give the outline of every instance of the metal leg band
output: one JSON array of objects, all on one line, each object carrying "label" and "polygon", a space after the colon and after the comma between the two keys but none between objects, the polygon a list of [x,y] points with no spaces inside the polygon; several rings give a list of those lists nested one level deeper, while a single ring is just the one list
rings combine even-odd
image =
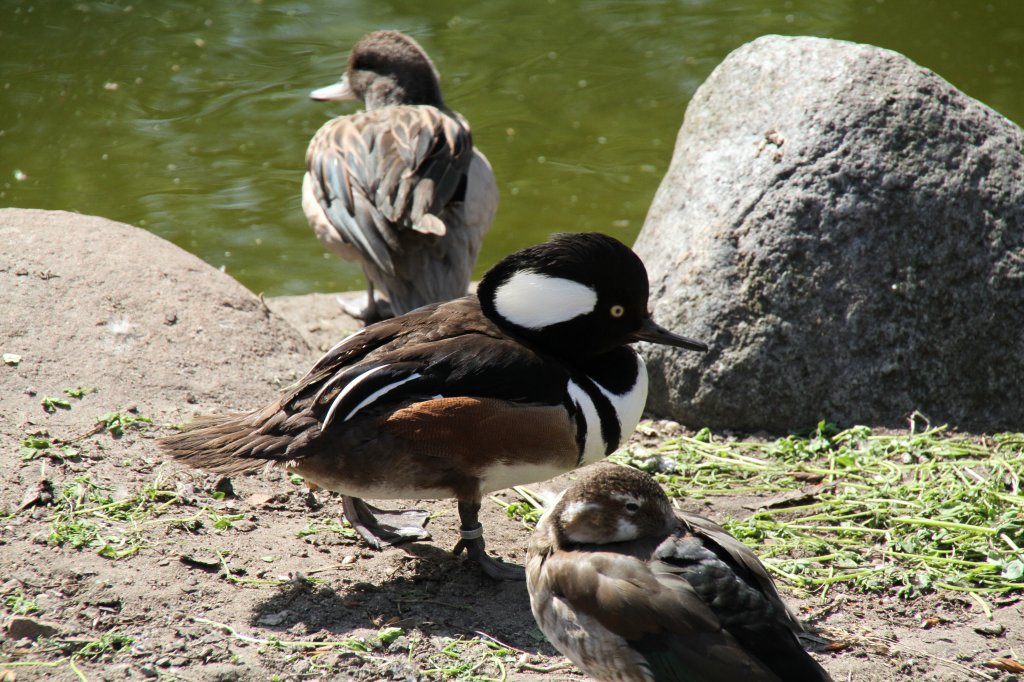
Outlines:
[{"label": "metal leg band", "polygon": [[473,540],[482,538],[483,534],[482,525],[478,525],[476,528],[470,529],[460,529],[460,535],[463,540]]}]

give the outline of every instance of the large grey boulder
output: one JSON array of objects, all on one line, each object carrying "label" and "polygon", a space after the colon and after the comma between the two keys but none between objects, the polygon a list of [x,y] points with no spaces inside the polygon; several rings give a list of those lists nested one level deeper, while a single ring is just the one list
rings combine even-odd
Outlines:
[{"label": "large grey boulder", "polygon": [[1013,123],[897,53],[869,46],[823,39],[767,36],[737,49],[709,76],[689,105],[669,170],[657,194],[635,248],[650,270],[655,317],[663,324],[710,343],[712,351],[704,356],[657,347],[644,348],[651,374],[650,412],[697,426],[779,431],[811,425],[823,418],[841,423],[896,424],[916,409],[936,422],[983,430],[1024,429],[1024,132]]}]

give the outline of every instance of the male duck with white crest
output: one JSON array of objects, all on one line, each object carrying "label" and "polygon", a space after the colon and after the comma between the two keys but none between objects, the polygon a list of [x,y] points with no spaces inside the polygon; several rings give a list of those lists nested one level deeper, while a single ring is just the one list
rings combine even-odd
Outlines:
[{"label": "male duck with white crest", "polygon": [[496,561],[486,554],[478,515],[483,495],[507,487],[541,481],[608,456],[629,438],[641,417],[647,394],[647,373],[642,359],[628,344],[643,340],[693,350],[706,351],[706,345],[660,328],[648,313],[648,278],[642,262],[628,247],[607,235],[564,234],[506,257],[485,274],[475,295],[425,307],[367,327],[332,347],[283,397],[253,412],[200,418],[182,432],[164,439],[161,446],[177,460],[196,467],[225,474],[253,471],[269,463],[281,465],[321,487],[342,493],[345,516],[372,546],[429,537],[420,525],[403,522],[403,515],[385,517],[360,498],[457,499],[462,538],[454,551],[466,550],[493,578],[523,579],[523,568]]}]

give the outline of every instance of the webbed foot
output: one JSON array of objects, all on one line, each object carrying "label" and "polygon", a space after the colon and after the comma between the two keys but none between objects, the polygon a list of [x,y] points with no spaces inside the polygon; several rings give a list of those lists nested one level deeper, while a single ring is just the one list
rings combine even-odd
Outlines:
[{"label": "webbed foot", "polygon": [[344,513],[350,524],[371,547],[379,549],[385,546],[430,539],[431,535],[425,528],[429,513],[424,510],[382,510],[367,504],[363,499],[343,495],[342,501]]},{"label": "webbed foot", "polygon": [[455,546],[453,553],[457,556],[465,550],[469,558],[477,562],[488,576],[497,580],[526,581],[525,567],[519,565],[506,563],[496,559],[487,554],[485,550],[485,545],[482,535],[482,525],[474,529],[468,530],[461,530],[462,538]]}]

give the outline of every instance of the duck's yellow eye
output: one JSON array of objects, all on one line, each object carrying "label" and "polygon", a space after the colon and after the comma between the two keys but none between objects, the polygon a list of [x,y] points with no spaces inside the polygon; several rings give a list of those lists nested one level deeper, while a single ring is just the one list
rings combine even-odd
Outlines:
[{"label": "duck's yellow eye", "polygon": [[620,318],[624,315],[625,311],[624,306],[616,304],[612,306],[610,310],[610,314],[615,318]]}]

